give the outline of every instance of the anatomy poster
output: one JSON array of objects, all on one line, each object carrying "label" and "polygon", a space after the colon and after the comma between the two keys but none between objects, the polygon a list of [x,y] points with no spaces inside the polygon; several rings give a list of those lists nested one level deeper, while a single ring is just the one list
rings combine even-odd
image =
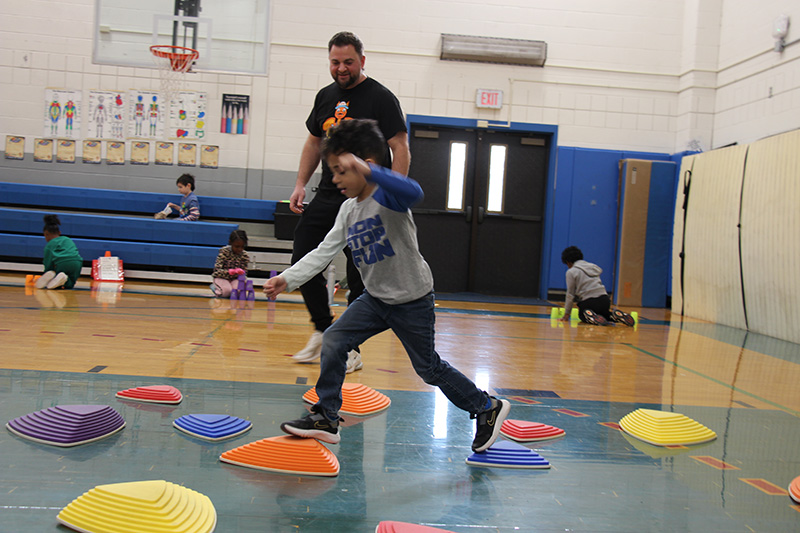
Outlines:
[{"label": "anatomy poster", "polygon": [[82,95],[80,90],[45,89],[44,118],[43,136],[51,138],[79,138],[81,134],[81,117]]},{"label": "anatomy poster", "polygon": [[163,104],[160,94],[156,91],[147,91],[129,90],[128,95],[128,137],[155,139],[164,137],[165,119],[168,114],[169,106]]},{"label": "anatomy poster", "polygon": [[125,115],[125,104],[124,99],[128,96],[123,92],[118,92],[91,90],[88,92],[87,113],[87,138],[124,140]]},{"label": "anatomy poster", "polygon": [[220,132],[231,134],[248,134],[250,116],[249,111],[249,95],[223,94],[222,97],[221,120]]},{"label": "anatomy poster", "polygon": [[181,91],[173,95],[170,107],[170,129],[168,137],[182,139],[204,139],[206,130],[206,114],[207,94],[203,92]]}]

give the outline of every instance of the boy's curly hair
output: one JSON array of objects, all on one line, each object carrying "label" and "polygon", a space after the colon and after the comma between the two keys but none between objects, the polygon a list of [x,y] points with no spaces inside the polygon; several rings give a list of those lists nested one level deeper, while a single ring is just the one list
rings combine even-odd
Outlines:
[{"label": "boy's curly hair", "polygon": [[324,161],[331,154],[351,153],[364,160],[369,159],[380,165],[383,161],[386,145],[384,137],[379,128],[377,121],[369,119],[352,119],[343,121],[329,129],[321,144],[321,155]]},{"label": "boy's curly hair", "polygon": [[566,264],[570,263],[574,263],[584,258],[583,254],[581,250],[575,246],[570,246],[563,250],[561,257],[562,263]]}]

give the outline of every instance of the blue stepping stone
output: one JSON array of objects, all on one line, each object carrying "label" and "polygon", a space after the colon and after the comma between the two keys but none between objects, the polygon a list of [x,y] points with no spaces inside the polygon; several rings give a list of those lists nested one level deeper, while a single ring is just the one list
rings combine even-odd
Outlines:
[{"label": "blue stepping stone", "polygon": [[526,469],[549,469],[551,465],[547,460],[532,450],[514,442],[504,441],[499,441],[483,452],[474,453],[466,459],[466,463],[473,466],[492,467]]},{"label": "blue stepping stone", "polygon": [[228,415],[208,414],[192,414],[185,415],[173,421],[173,426],[177,429],[200,439],[211,441],[219,441],[235,437],[252,429],[252,422],[240,418]]}]

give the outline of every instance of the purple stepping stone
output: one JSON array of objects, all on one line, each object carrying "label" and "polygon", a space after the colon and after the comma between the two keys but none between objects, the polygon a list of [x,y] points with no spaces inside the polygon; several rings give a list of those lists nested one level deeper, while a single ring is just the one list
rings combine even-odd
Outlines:
[{"label": "purple stepping stone", "polygon": [[13,419],[6,424],[7,429],[18,436],[41,443],[63,447],[69,447],[95,441],[109,436],[124,428],[125,422],[118,412],[108,405],[64,405],[44,409]]}]

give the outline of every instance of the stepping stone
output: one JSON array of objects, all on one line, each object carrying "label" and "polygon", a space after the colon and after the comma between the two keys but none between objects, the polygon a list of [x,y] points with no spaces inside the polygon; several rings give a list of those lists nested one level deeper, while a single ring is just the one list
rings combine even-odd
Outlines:
[{"label": "stepping stone", "polygon": [[790,496],[796,503],[800,504],[800,476],[796,477],[791,483],[789,487],[789,492]]},{"label": "stepping stone", "polygon": [[514,442],[504,441],[499,441],[483,452],[472,453],[466,460],[466,464],[474,466],[527,469],[549,469],[551,466],[549,462],[540,455],[532,450]]},{"label": "stepping stone", "polygon": [[[365,385],[354,383],[345,383],[342,387],[342,395],[343,401],[340,409],[340,413],[360,416],[366,416],[380,412],[388,408],[392,401],[383,394]],[[319,399],[314,387],[304,394],[303,401],[314,405]]]},{"label": "stepping stone", "polygon": [[506,419],[502,425],[500,431],[503,436],[509,439],[519,442],[531,442],[548,440],[558,438],[565,435],[565,430],[552,426],[534,422]]},{"label": "stepping stone", "polygon": [[381,521],[376,528],[376,533],[454,533],[450,531],[416,524],[393,521]]},{"label": "stepping stone", "polygon": [[253,427],[251,422],[240,418],[228,415],[206,414],[192,414],[185,415],[173,421],[173,426],[177,429],[188,434],[201,439],[215,442],[235,437],[248,431]]},{"label": "stepping stone", "polygon": [[689,446],[704,443],[716,439],[716,433],[703,425],[679,413],[662,411],[640,408],[630,413],[621,419],[619,423],[622,430],[634,437],[655,446],[673,446],[678,445]]},{"label": "stepping stone", "polygon": [[57,517],[58,522],[69,528],[86,533],[128,533],[132,532],[187,533],[210,533],[214,531],[217,520],[215,508],[208,497],[185,487],[162,480],[154,480],[102,485],[97,486],[82,495],[63,508]]},{"label": "stepping stone", "polygon": [[23,438],[45,444],[62,447],[69,447],[93,442],[107,437],[123,429],[125,422],[121,415],[109,405],[64,405],[48,408],[13,419],[6,424],[7,429],[13,433]]},{"label": "stepping stone", "polygon": [[182,402],[182,393],[176,388],[171,386],[161,385],[149,386],[137,387],[117,392],[116,397],[127,400],[153,403],[176,404]]},{"label": "stepping stone", "polygon": [[314,476],[331,477],[337,476],[340,468],[338,460],[335,455],[317,440],[291,436],[279,436],[264,439],[244,445],[223,453],[220,457],[220,461],[244,467],[289,474]]}]

